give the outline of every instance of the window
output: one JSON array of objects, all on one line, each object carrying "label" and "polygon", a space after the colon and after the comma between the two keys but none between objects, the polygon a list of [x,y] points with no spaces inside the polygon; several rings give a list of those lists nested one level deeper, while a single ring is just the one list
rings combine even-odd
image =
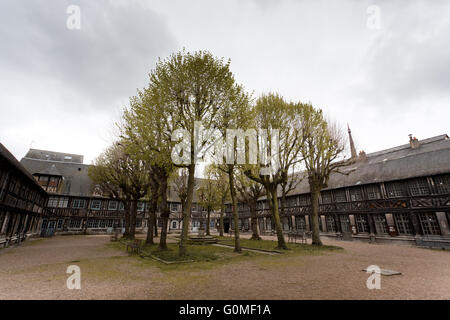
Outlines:
[{"label": "window", "polygon": [[347,201],[346,196],[346,194],[345,189],[340,189],[335,191],[335,198],[336,202],[345,202]]},{"label": "window", "polygon": [[293,197],[289,197],[287,203],[288,201],[288,206],[295,207],[293,206],[297,206],[298,199],[299,198],[295,196]]},{"label": "window", "polygon": [[144,211],[144,204],[145,206],[144,202],[138,202],[137,207],[137,211]]},{"label": "window", "polygon": [[350,224],[349,216],[347,215],[340,215],[339,218],[341,226],[342,232],[349,232],[351,231]]},{"label": "window", "polygon": [[124,210],[124,203],[123,202],[119,202],[119,210]]},{"label": "window", "polygon": [[333,216],[326,216],[326,220],[327,230],[329,232],[336,232],[335,220]]},{"label": "window", "polygon": [[367,215],[363,215],[359,214],[360,215],[355,215],[356,225],[358,233],[367,233],[369,232],[369,228],[368,224]]},{"label": "window", "polygon": [[61,197],[60,199],[59,197],[58,207],[61,208],[66,208],[68,207],[68,203],[69,199],[68,197]]},{"label": "window", "polygon": [[177,212],[178,210],[178,204],[176,203],[171,203],[170,207],[172,212]]},{"label": "window", "polygon": [[449,194],[450,192],[450,175],[445,175],[447,176],[437,176],[433,178],[437,191],[440,194]]},{"label": "window", "polygon": [[91,201],[91,209],[96,210],[100,210],[101,208],[101,202],[102,204],[101,200],[95,199]]},{"label": "window", "polygon": [[63,219],[59,219],[57,222],[57,229],[62,229],[63,223]]},{"label": "window", "polygon": [[417,178],[419,179],[414,179],[409,181],[408,184],[409,193],[413,196],[429,195],[430,194],[430,190],[428,184],[428,182],[426,178]]},{"label": "window", "polygon": [[264,203],[263,201],[259,201],[258,203],[257,201],[257,210],[263,210],[264,208]]},{"label": "window", "polygon": [[100,219],[99,227],[102,228],[106,228],[108,223],[108,220],[104,219],[102,219],[101,221]]},{"label": "window", "polygon": [[349,190],[350,196],[351,201],[360,201],[363,199],[362,195],[362,191],[360,187],[354,187],[356,188],[352,188]]},{"label": "window", "polygon": [[441,235],[440,230],[437,219],[435,213],[421,213],[417,216],[419,216],[419,220],[421,225],[422,231],[424,235]]},{"label": "window", "polygon": [[303,195],[299,196],[299,205],[304,206],[306,206],[310,204],[310,196],[308,195]]},{"label": "window", "polygon": [[376,233],[379,234],[386,234],[388,233],[387,226],[386,218],[384,214],[374,214],[373,217],[375,224]]},{"label": "window", "polygon": [[86,200],[84,199],[73,199],[72,202],[72,208],[76,208],[80,209],[81,208],[85,208],[86,206]]},{"label": "window", "polygon": [[398,233],[402,235],[408,235],[413,234],[413,231],[409,217],[409,215],[405,213],[397,213],[393,215],[397,229]]},{"label": "window", "polygon": [[172,223],[172,229],[176,229],[177,227],[177,223],[178,222],[174,221]]},{"label": "window", "polygon": [[367,185],[366,188],[367,197],[369,200],[380,199],[381,199],[381,190],[379,185],[374,184],[372,185]]},{"label": "window", "polygon": [[48,204],[47,206],[52,208],[56,208],[58,204],[58,197],[49,197]]},{"label": "window", "polygon": [[61,178],[52,176],[52,178],[51,176],[48,183],[47,190],[48,192],[52,192],[56,193],[58,189],[60,179]]},{"label": "window", "polygon": [[327,204],[332,202],[331,191],[325,191],[321,193],[322,202],[323,204]]},{"label": "window", "polygon": [[407,195],[406,193],[405,186],[403,183],[399,182],[391,182],[385,184],[386,188],[386,191],[389,198],[405,197]]},{"label": "window", "polygon": [[81,227],[81,219],[71,219],[69,223],[69,228],[76,228],[74,229],[79,228]]},{"label": "window", "polygon": [[142,219],[136,219],[136,227],[139,228],[142,226]]},{"label": "window", "polygon": [[306,230],[306,225],[305,216],[297,216],[295,217],[296,229],[302,231]]},{"label": "window", "polygon": [[108,208],[108,210],[117,210],[118,206],[118,202],[116,201],[109,201]]},{"label": "window", "polygon": [[100,221],[97,219],[89,219],[88,222],[87,227],[90,228],[98,228],[99,224]]}]

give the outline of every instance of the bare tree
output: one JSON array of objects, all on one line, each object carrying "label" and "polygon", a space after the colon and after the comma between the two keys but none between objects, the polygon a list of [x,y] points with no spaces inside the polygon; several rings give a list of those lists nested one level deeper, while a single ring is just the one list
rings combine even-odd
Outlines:
[{"label": "bare tree", "polygon": [[309,105],[303,109],[303,138],[304,142],[302,145],[301,152],[303,156],[310,188],[312,205],[312,245],[322,245],[320,238],[318,214],[319,208],[319,197],[321,190],[327,187],[330,175],[334,172],[339,172],[339,168],[351,164],[355,159],[340,159],[345,148],[345,141],[344,136],[339,128],[335,123],[327,122],[321,109],[316,109]]}]

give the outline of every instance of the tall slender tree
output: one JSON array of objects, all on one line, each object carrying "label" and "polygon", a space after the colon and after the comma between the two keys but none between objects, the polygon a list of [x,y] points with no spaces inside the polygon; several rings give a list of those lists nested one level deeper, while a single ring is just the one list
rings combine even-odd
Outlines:
[{"label": "tall slender tree", "polygon": [[337,125],[326,120],[321,109],[315,109],[313,106],[309,105],[304,108],[302,115],[303,121],[303,142],[301,152],[303,156],[310,188],[312,205],[312,244],[321,246],[322,244],[320,237],[318,216],[319,206],[319,197],[321,190],[327,187],[330,176],[333,172],[339,172],[339,168],[353,163],[355,159],[344,159],[343,152],[345,148],[345,140],[342,132]]},{"label": "tall slender tree", "polygon": [[264,193],[264,189],[263,185],[250,179],[243,174],[243,172],[240,172],[237,177],[237,181],[236,186],[240,196],[239,199],[242,202],[247,204],[249,208],[250,214],[252,234],[251,240],[261,240],[258,230],[258,225],[257,208],[258,200]]},{"label": "tall slender tree", "polygon": [[[216,128],[218,115],[221,109],[228,107],[235,99],[236,94],[241,94],[230,68],[230,61],[226,62],[222,59],[217,58],[207,51],[199,51],[192,53],[181,51],[164,60],[160,60],[150,74],[150,80],[149,89],[157,100],[160,107],[159,112],[164,114],[164,118],[170,123],[173,129],[178,129],[177,133],[181,135],[186,148],[174,153],[176,164],[188,169],[188,178],[186,204],[183,210],[183,225],[179,249],[180,256],[186,255],[186,248],[189,224],[194,188],[194,179],[197,160],[211,145],[210,139],[199,139],[198,125],[201,120],[204,130],[212,130]],[[210,136],[206,132],[205,137]]]},{"label": "tall slender tree", "polygon": [[289,170],[298,165],[301,161],[301,156],[300,149],[302,145],[302,129],[301,114],[304,104],[300,103],[288,103],[280,95],[271,93],[262,96],[257,100],[255,108],[257,127],[267,130],[265,137],[257,138],[259,142],[267,139],[267,148],[259,148],[268,150],[260,151],[260,157],[263,151],[266,154],[270,153],[267,159],[271,160],[267,165],[261,161],[261,167],[266,171],[257,173],[251,170],[246,170],[245,173],[249,178],[263,185],[267,196],[277,234],[279,249],[288,249],[283,236],[280,219],[278,197],[278,186],[287,179]]},{"label": "tall slender tree", "polygon": [[131,153],[140,158],[151,170],[146,173],[152,176],[150,181],[154,180],[158,188],[158,194],[151,195],[159,199],[160,217],[162,221],[162,225],[159,244],[159,248],[163,250],[167,250],[167,237],[168,221],[170,214],[167,198],[168,182],[170,176],[175,168],[171,160],[171,153],[173,148],[173,144],[171,140],[172,128],[164,113],[159,112],[161,107],[157,92],[150,87],[138,92],[138,95],[130,98],[130,107],[124,110],[123,117],[123,121],[120,126],[122,134],[122,139],[127,142]]}]

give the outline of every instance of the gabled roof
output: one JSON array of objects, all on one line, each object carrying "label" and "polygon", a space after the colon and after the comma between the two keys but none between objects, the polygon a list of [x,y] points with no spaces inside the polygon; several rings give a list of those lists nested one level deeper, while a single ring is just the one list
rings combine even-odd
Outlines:
[{"label": "gabled roof", "polygon": [[74,163],[83,164],[83,155],[79,155],[75,154],[58,152],[45,150],[34,149],[30,149],[27,153],[24,158],[38,159],[43,160],[56,161],[60,161],[66,163]]},{"label": "gabled roof", "polygon": [[[426,139],[420,141],[420,146],[414,149],[408,144],[367,154],[365,160],[359,160],[350,166],[339,169],[345,174],[337,173],[333,173],[330,177],[327,190],[359,185],[392,181],[442,174],[450,174],[450,138],[445,134]],[[290,195],[299,194],[305,194],[310,192],[306,172],[297,173],[302,179],[295,189],[289,193]],[[282,195],[280,189],[278,194]]]},{"label": "gabled roof", "polygon": [[34,178],[24,166],[14,157],[4,145],[0,143],[0,157],[2,158],[12,166],[18,170],[18,171],[24,178],[25,179],[29,181],[29,183],[34,185],[38,188],[37,189],[44,193],[45,193],[45,189],[44,191],[41,186],[38,184]]},{"label": "gabled roof", "polygon": [[[42,157],[34,158],[28,157],[30,154],[30,150],[25,157],[21,159],[21,164],[32,174],[37,174],[61,176],[63,177],[61,190],[58,194],[62,195],[86,197],[92,196],[93,183],[88,174],[88,171],[90,166],[82,163],[59,161],[40,159]],[[173,202],[180,202],[174,182],[172,182],[168,196],[168,201]],[[52,153],[44,150],[39,150],[44,154]],[[197,196],[194,191],[194,202],[197,202]],[[198,185],[201,179],[196,178],[196,185]]]},{"label": "gabled roof", "polygon": [[91,188],[92,182],[88,175],[88,170],[89,166],[81,163],[65,162],[54,161],[35,159],[24,157],[21,161],[22,165],[32,174],[43,174],[61,176],[63,177],[61,190],[60,194],[64,195],[79,196],[87,196],[91,195]]}]

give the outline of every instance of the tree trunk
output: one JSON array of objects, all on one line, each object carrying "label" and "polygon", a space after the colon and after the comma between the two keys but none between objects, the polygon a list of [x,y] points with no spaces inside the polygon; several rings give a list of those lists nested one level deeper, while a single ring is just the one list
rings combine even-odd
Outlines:
[{"label": "tree trunk", "polygon": [[166,238],[167,240],[168,218],[169,220],[170,211],[168,207],[167,196],[168,175],[164,172],[165,173],[161,173],[160,189],[161,201],[161,211],[162,227],[159,244],[159,248],[162,250],[168,250]]},{"label": "tree trunk", "polygon": [[211,211],[209,206],[208,205],[207,212],[207,218],[206,231],[206,235],[208,235],[209,237],[210,233],[210,211]]},{"label": "tree trunk", "polygon": [[157,216],[157,212],[155,209],[155,214],[153,218],[154,234],[155,237],[158,237],[158,225]]},{"label": "tree trunk", "polygon": [[130,216],[131,206],[129,201],[127,199],[124,204],[125,213],[124,216],[124,232],[123,237],[127,239],[129,237],[130,231]]},{"label": "tree trunk", "polygon": [[234,225],[235,243],[235,247],[234,251],[239,253],[242,251],[241,248],[239,234],[239,226],[237,204],[236,195],[236,191],[234,185],[234,176],[233,172],[234,168],[234,165],[228,165],[229,182],[230,186],[230,192],[232,203],[232,208]]},{"label": "tree trunk", "polygon": [[221,206],[220,216],[219,225],[219,234],[222,238],[224,235],[224,215],[225,205],[224,201],[222,201]]},{"label": "tree trunk", "polygon": [[261,238],[258,233],[258,222],[256,210],[256,201],[252,200],[251,200],[249,204],[250,208],[251,224],[252,231],[252,235],[251,240],[261,240]]},{"label": "tree trunk", "polygon": [[322,246],[322,243],[320,239],[319,220],[318,214],[319,208],[319,197],[320,191],[315,188],[312,186],[310,186],[311,193],[312,209],[311,224],[312,224],[311,228],[312,232],[312,245]]},{"label": "tree trunk", "polygon": [[[185,256],[187,252],[186,253],[186,248],[189,229],[189,223],[193,196],[194,186],[195,163],[193,162],[188,168],[188,177],[187,194],[185,206],[183,209],[183,215],[182,213],[183,223],[182,230],[179,248],[179,256]],[[190,158],[193,159],[193,157]]]},{"label": "tree trunk", "polygon": [[130,239],[134,239],[135,237],[136,218],[137,214],[137,205],[138,201],[137,199],[133,199],[131,202],[131,210],[130,218],[129,233],[128,238]]},{"label": "tree trunk", "polygon": [[284,239],[281,226],[279,213],[278,206],[277,189],[275,185],[275,188],[270,188],[271,190],[272,207],[273,211],[272,213],[274,220],[277,236],[278,240],[278,244],[277,248],[280,249],[288,249]]},{"label": "tree trunk", "polygon": [[156,201],[152,199],[151,203],[150,204],[150,209],[148,221],[147,236],[146,243],[151,245],[154,244],[154,224],[156,213],[157,202]]}]

